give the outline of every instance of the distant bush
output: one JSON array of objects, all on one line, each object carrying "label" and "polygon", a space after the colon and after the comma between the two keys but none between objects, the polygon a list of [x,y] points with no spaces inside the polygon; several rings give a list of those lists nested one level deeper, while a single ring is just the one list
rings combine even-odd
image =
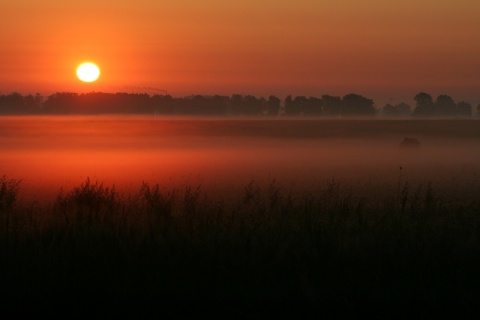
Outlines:
[{"label": "distant bush", "polygon": [[400,147],[403,148],[416,148],[420,146],[420,143],[417,138],[415,138],[405,137],[400,144]]}]

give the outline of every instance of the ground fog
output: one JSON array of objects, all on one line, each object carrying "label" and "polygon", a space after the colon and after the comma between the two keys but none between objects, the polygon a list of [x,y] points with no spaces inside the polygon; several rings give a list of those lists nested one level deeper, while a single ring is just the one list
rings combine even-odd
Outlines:
[{"label": "ground fog", "polygon": [[[263,183],[275,179],[287,188],[312,192],[334,179],[358,190],[354,192],[374,193],[408,182],[414,185],[430,183],[436,185],[438,190],[453,190],[460,196],[470,196],[469,190],[474,190],[480,170],[480,126],[478,121],[434,120],[330,120],[298,119],[218,119],[110,116],[4,117],[0,118],[0,174],[20,180],[23,199],[52,200],[62,187],[67,189],[80,184],[87,178],[116,187],[119,192],[127,193],[138,190],[142,182],[157,183],[168,188],[189,185],[199,185],[213,192],[234,193],[253,180]],[[418,146],[402,148],[400,144],[406,136],[416,138],[419,142]]]}]

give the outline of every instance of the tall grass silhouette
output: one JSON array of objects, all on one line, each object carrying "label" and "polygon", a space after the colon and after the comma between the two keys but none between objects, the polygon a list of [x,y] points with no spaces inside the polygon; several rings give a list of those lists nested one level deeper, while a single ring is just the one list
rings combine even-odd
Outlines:
[{"label": "tall grass silhouette", "polygon": [[335,179],[329,180],[322,189],[312,193],[293,193],[274,179],[263,183],[254,180],[247,184],[237,199],[230,202],[209,196],[200,186],[187,186],[183,189],[170,189],[144,182],[135,194],[121,195],[115,189],[89,179],[68,191],[61,191],[52,207],[18,202],[20,182],[3,176],[0,181],[0,257],[1,307],[24,301],[45,302],[51,299],[76,306],[101,301],[104,308],[116,308],[156,306],[161,313],[171,309],[179,302],[188,304],[192,310],[213,312],[224,309],[233,314],[245,316],[273,311],[306,313],[327,310],[366,312],[371,308],[393,308],[398,312],[417,309],[432,312],[446,311],[446,305],[460,307],[465,311],[473,311],[480,296],[478,271],[480,266],[480,202],[474,199],[470,202],[452,203],[437,195],[431,184],[412,187],[399,179],[396,191],[373,198],[359,197]]}]

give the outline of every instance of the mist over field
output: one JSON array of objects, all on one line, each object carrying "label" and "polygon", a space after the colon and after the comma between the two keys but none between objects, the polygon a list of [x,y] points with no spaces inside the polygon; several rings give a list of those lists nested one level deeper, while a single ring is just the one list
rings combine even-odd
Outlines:
[{"label": "mist over field", "polygon": [[[27,116],[27,117],[0,117],[0,173],[21,180],[22,196],[31,199],[53,199],[61,187],[68,188],[79,184],[88,177],[108,185],[114,185],[119,191],[127,193],[137,189],[143,181],[161,184],[167,188],[192,184],[215,189],[234,192],[252,180],[263,182],[274,179],[288,186],[312,192],[333,178],[348,184],[356,185],[364,192],[376,192],[385,185],[395,185],[399,178],[412,183],[431,183],[447,186],[455,182],[468,188],[480,172],[480,125],[476,120],[374,120],[258,119],[172,118],[136,116]],[[407,136],[418,140],[419,146],[402,149],[400,145]]]}]

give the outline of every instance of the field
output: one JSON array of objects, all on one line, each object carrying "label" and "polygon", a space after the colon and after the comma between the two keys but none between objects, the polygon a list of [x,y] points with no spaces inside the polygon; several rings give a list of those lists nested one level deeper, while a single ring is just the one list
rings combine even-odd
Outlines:
[{"label": "field", "polygon": [[[170,316],[189,315],[217,315],[238,318],[264,317],[275,313],[295,316],[320,315],[332,312],[358,315],[383,312],[387,315],[419,313],[460,315],[475,313],[480,296],[480,237],[479,159],[480,127],[478,121],[432,120],[412,121],[346,120],[257,120],[117,118],[107,117],[8,117],[0,119],[1,146],[0,214],[0,303],[3,310],[30,305],[47,309],[57,305],[70,306],[72,314],[97,309],[108,314],[124,310]],[[398,145],[406,137],[416,137],[420,143],[419,147],[402,148]]]}]

